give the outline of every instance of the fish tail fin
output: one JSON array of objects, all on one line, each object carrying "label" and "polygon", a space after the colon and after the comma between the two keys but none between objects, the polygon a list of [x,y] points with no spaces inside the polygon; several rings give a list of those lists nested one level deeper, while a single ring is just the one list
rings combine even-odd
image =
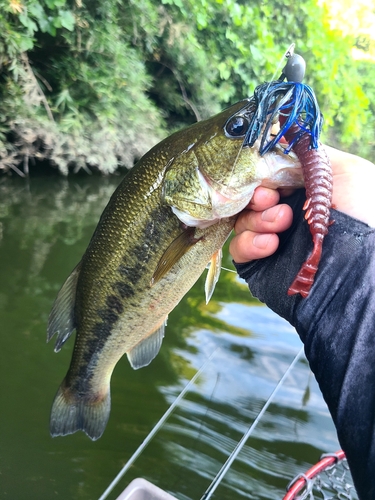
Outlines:
[{"label": "fish tail fin", "polygon": [[104,431],[109,418],[110,410],[110,396],[109,387],[104,396],[96,397],[78,396],[68,389],[63,382],[60,387],[55,397],[52,407],[50,419],[50,432],[52,437],[68,435],[76,432],[80,430],[84,431],[92,440],[96,440],[100,438]]}]

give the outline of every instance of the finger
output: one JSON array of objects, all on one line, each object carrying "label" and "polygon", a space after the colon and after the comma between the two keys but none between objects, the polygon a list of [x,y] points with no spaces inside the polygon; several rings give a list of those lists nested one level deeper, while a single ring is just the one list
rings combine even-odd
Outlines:
[{"label": "finger", "polygon": [[363,181],[363,179],[361,179],[361,175],[364,173],[374,172],[374,164],[368,160],[363,158],[334,148],[330,146],[324,145],[324,148],[328,155],[330,160],[333,172],[334,177],[340,175],[351,175],[355,176]]},{"label": "finger", "polygon": [[324,148],[329,157],[334,175],[339,175],[345,173],[354,169],[359,165],[368,163],[366,160],[357,156],[337,149],[330,146],[324,145]]},{"label": "finger", "polygon": [[238,218],[235,225],[235,233],[238,234],[248,230],[261,233],[278,233],[286,230],[291,225],[293,218],[293,212],[290,206],[285,204],[281,204],[272,207],[262,212],[248,211],[243,211]]},{"label": "finger", "polygon": [[236,263],[243,263],[251,260],[263,258],[270,256],[277,250],[279,243],[279,239],[277,235],[273,233],[271,234],[261,234],[250,231],[244,231],[233,238],[230,243],[229,251],[233,259]]},{"label": "finger", "polygon": [[334,207],[341,211],[366,223],[372,227],[375,227],[375,213],[373,199],[373,187],[375,183],[375,165],[369,161],[360,157],[341,151],[328,146],[324,146],[330,158],[333,172],[333,193],[332,202]]},{"label": "finger", "polygon": [[279,202],[280,196],[277,190],[267,188],[260,186],[255,189],[253,196],[247,208],[258,211],[262,211],[267,209],[275,205]]}]

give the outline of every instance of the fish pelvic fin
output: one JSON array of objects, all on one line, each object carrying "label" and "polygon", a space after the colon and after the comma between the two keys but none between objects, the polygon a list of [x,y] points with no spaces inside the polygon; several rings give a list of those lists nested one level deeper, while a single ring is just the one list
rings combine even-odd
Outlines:
[{"label": "fish pelvic fin", "polygon": [[222,259],[222,249],[220,249],[214,253],[211,259],[205,282],[205,287],[206,305],[209,302],[213,294],[216,284],[218,281],[220,276]]},{"label": "fish pelvic fin", "polygon": [[131,349],[127,354],[129,362],[133,369],[138,369],[146,366],[150,364],[152,360],[156,357],[161,347],[163,338],[164,338],[165,326],[167,322],[167,318],[165,318],[160,326],[150,335],[144,339]]},{"label": "fish pelvic fin", "polygon": [[50,419],[50,432],[52,437],[70,435],[80,430],[84,432],[94,441],[100,438],[104,431],[108,421],[110,413],[110,393],[109,388],[104,396],[90,397],[77,395],[73,393],[67,388],[63,382],[58,391],[53,402]]},{"label": "fish pelvic fin", "polygon": [[49,316],[47,332],[47,343],[56,333],[57,335],[54,351],[58,352],[66,341],[70,336],[76,327],[74,310],[76,295],[77,282],[80,272],[81,264],[79,263],[66,280],[59,292],[53,305],[51,312]]}]

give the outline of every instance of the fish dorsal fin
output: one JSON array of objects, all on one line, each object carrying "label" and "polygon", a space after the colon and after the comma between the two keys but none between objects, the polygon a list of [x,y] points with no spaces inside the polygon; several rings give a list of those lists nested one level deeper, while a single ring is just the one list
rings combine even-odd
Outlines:
[{"label": "fish dorsal fin", "polygon": [[139,343],[129,351],[127,353],[128,359],[133,369],[138,369],[146,366],[150,364],[152,360],[156,357],[161,347],[163,338],[164,338],[165,327],[167,320],[166,318],[162,324],[150,335]]},{"label": "fish dorsal fin", "polygon": [[153,285],[165,276],[168,272],[188,250],[198,242],[199,238],[198,239],[194,237],[195,231],[195,227],[187,227],[169,246],[164,253],[158,263],[151,280],[151,285]]},{"label": "fish dorsal fin", "polygon": [[81,264],[79,263],[64,283],[57,296],[49,316],[47,332],[47,343],[57,332],[57,337],[54,350],[58,353],[65,341],[69,338],[76,326],[75,322],[74,311],[77,282],[80,271]]},{"label": "fish dorsal fin", "polygon": [[222,249],[220,249],[212,256],[206,278],[205,284],[205,288],[206,304],[210,301],[216,285],[219,279],[221,269],[222,257]]}]

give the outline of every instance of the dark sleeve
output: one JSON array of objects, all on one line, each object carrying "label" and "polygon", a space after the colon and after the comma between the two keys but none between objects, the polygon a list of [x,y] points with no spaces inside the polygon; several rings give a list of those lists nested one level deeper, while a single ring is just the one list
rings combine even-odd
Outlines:
[{"label": "dark sleeve", "polygon": [[333,209],[331,217],[335,221],[324,241],[322,257],[312,290],[306,299],[287,295],[288,288],[312,249],[312,241],[308,226],[303,217],[302,207],[305,200],[305,191],[299,191],[284,201],[293,208],[294,220],[291,228],[280,236],[280,248],[271,257],[243,264],[236,265],[239,275],[246,280],[252,293],[295,327],[305,347],[305,352],[335,423],[340,443],[346,454],[360,500],[375,500],[375,250],[375,230],[363,223]]}]

